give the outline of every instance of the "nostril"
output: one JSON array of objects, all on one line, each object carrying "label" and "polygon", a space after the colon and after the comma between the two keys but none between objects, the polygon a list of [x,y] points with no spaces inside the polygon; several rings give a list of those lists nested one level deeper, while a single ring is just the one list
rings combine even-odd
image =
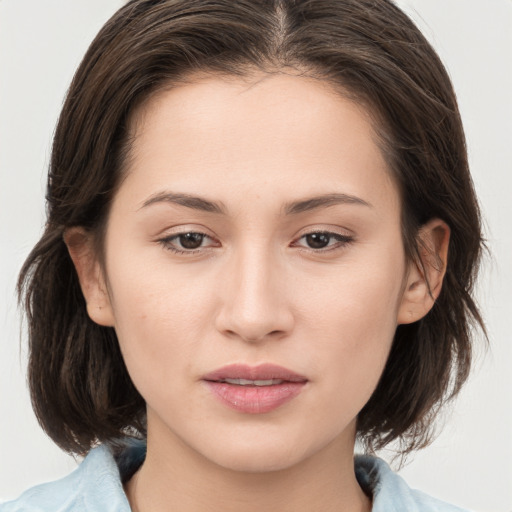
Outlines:
[{"label": "nostril", "polygon": [[284,331],[280,330],[274,330],[266,333],[262,335],[252,335],[240,333],[233,330],[225,330],[224,332],[228,337],[241,339],[246,342],[251,343],[257,343],[267,338],[275,338],[284,335]]},{"label": "nostril", "polygon": [[290,304],[283,298],[277,296],[269,297],[259,294],[259,298],[248,294],[234,294],[230,296],[222,297],[220,306],[215,315],[215,329],[229,339],[239,339],[249,343],[255,343],[267,340],[277,340],[293,331],[294,317]]}]

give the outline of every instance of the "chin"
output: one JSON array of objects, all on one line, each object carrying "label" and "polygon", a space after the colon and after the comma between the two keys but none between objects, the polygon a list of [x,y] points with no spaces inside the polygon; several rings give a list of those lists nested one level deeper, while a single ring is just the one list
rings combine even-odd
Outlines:
[{"label": "chin", "polygon": [[295,450],[273,449],[269,450],[257,445],[253,445],[242,449],[225,450],[221,453],[213,455],[212,459],[220,466],[227,470],[243,473],[262,473],[280,471],[286,470],[300,463],[304,459],[304,454],[299,453]]},{"label": "chin", "polygon": [[[261,473],[287,470],[303,462],[316,453],[322,450],[323,445],[316,439],[311,443],[303,436],[298,436],[288,432],[288,435],[278,435],[274,432],[269,432],[262,429],[261,434],[237,436],[233,434],[225,437],[222,442],[218,437],[215,443],[195,447],[198,452],[215,464],[227,470],[245,473]],[[325,444],[329,444],[327,440]]]}]

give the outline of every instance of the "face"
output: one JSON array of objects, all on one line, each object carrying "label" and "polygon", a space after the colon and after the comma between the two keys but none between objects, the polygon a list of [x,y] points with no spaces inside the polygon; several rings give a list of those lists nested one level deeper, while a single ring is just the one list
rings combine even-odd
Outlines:
[{"label": "face", "polygon": [[253,472],[291,467],[333,445],[353,447],[356,416],[372,394],[382,373],[401,311],[407,268],[401,236],[399,194],[375,140],[368,115],[360,106],[337,95],[324,84],[312,79],[282,74],[252,80],[207,78],[155,95],[137,116],[134,125],[135,143],[128,173],[114,200],[108,221],[105,243],[104,283],[108,294],[108,305],[92,319],[115,327],[131,379],[147,403],[149,438],[179,444],[222,467]]}]

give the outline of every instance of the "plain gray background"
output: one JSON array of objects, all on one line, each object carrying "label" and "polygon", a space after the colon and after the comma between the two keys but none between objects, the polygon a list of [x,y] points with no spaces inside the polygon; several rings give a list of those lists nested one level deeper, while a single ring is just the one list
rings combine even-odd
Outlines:
[{"label": "plain gray background", "polygon": [[[512,512],[512,349],[509,322],[512,317],[512,22],[512,0],[399,0],[399,4],[410,14],[436,48],[447,67],[455,85],[466,130],[473,176],[482,205],[492,257],[486,260],[479,286],[479,298],[489,329],[491,348],[487,354],[480,350],[473,375],[457,403],[443,421],[444,429],[433,445],[420,453],[401,472],[408,483],[438,497],[481,512]],[[76,466],[75,460],[59,451],[39,428],[32,412],[25,384],[25,345],[20,343],[20,323],[14,292],[16,276],[23,261],[40,234],[44,219],[45,170],[48,162],[51,137],[64,95],[76,67],[91,40],[105,21],[123,2],[118,0],[0,0],[0,409],[0,500],[14,497],[29,486],[63,476]]]}]

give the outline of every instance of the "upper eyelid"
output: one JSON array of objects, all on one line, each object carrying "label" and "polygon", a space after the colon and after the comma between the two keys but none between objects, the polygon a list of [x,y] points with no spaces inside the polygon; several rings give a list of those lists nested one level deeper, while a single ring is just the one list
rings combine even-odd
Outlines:
[{"label": "upper eyelid", "polygon": [[[291,244],[294,244],[305,237],[311,234],[320,233],[327,234],[334,237],[340,237],[346,239],[346,241],[353,241],[355,237],[354,235],[346,230],[342,232],[333,229],[332,227],[328,228],[322,228],[320,227],[316,228],[310,227],[312,228],[303,228],[304,230],[292,239]],[[215,243],[221,243],[218,238],[206,232],[206,230],[200,229],[195,229],[181,229],[170,233],[164,234],[158,238],[158,242],[170,242],[175,240],[181,236],[190,233],[194,233],[199,234]],[[208,249],[210,247],[201,247],[204,249]],[[179,226],[175,227],[179,229]]]},{"label": "upper eyelid", "polygon": [[332,226],[321,227],[307,226],[299,231],[295,238],[296,239],[300,238],[309,234],[318,233],[323,233],[345,237],[349,238],[355,238],[355,233],[351,230],[344,228],[340,226],[336,227]]},{"label": "upper eyelid", "polygon": [[213,239],[215,237],[213,237],[202,231],[186,230],[188,231],[182,231],[174,233],[170,233],[166,235],[164,235],[159,239],[174,239],[179,237],[190,233],[202,235],[202,236]]},{"label": "upper eyelid", "polygon": [[[303,234],[298,237],[296,237],[292,243],[294,244],[301,240],[310,234],[320,233],[329,235],[336,239],[337,236],[343,240],[336,240],[340,243],[346,243],[353,242],[355,237],[352,235],[348,235],[330,231],[312,231]],[[323,249],[319,249],[316,251],[320,251]]]},{"label": "upper eyelid", "polygon": [[[177,254],[187,255],[191,256],[200,252],[204,253],[216,247],[211,244],[205,246],[201,245],[197,248],[189,249],[175,245],[175,241],[181,236],[188,233],[194,233],[202,235],[202,236],[211,240],[215,243],[215,239],[204,233],[197,231],[189,230],[171,234],[168,236],[160,237],[155,241],[160,245],[166,250],[172,251]],[[203,243],[204,239],[200,242]]]},{"label": "upper eyelid", "polygon": [[186,225],[181,225],[171,226],[161,230],[159,234],[155,236],[160,240],[167,239],[189,233],[197,233],[208,237],[213,239],[217,238],[213,235],[212,235],[210,230],[205,227],[197,225],[197,226],[190,225],[184,224]]},{"label": "upper eyelid", "polygon": [[354,238],[354,236],[349,234],[341,233],[333,231],[322,230],[319,230],[315,231],[311,231],[304,233],[298,237],[296,239],[300,239],[312,234],[325,234],[334,237],[338,237],[347,239],[350,238]]},{"label": "upper eyelid", "polygon": [[170,234],[166,236],[160,237],[158,241],[163,242],[167,241],[168,242],[173,241],[186,234],[191,233],[198,234],[202,236],[215,242],[216,240],[215,238],[211,236],[206,233],[200,231],[196,231],[188,230]]},{"label": "upper eyelid", "polygon": [[[327,234],[340,236],[345,237],[351,237],[355,236],[351,233],[346,232],[339,232],[332,229],[334,228],[325,229],[319,228],[315,229],[311,229],[303,228],[307,230],[294,237],[296,239],[301,238],[310,234],[319,233],[323,233]],[[167,234],[163,233],[160,237],[160,239],[165,239],[178,237],[182,235],[190,233],[194,233],[202,235],[215,240],[216,237],[206,232],[208,230],[194,229],[182,229],[178,231],[172,232]]]}]

